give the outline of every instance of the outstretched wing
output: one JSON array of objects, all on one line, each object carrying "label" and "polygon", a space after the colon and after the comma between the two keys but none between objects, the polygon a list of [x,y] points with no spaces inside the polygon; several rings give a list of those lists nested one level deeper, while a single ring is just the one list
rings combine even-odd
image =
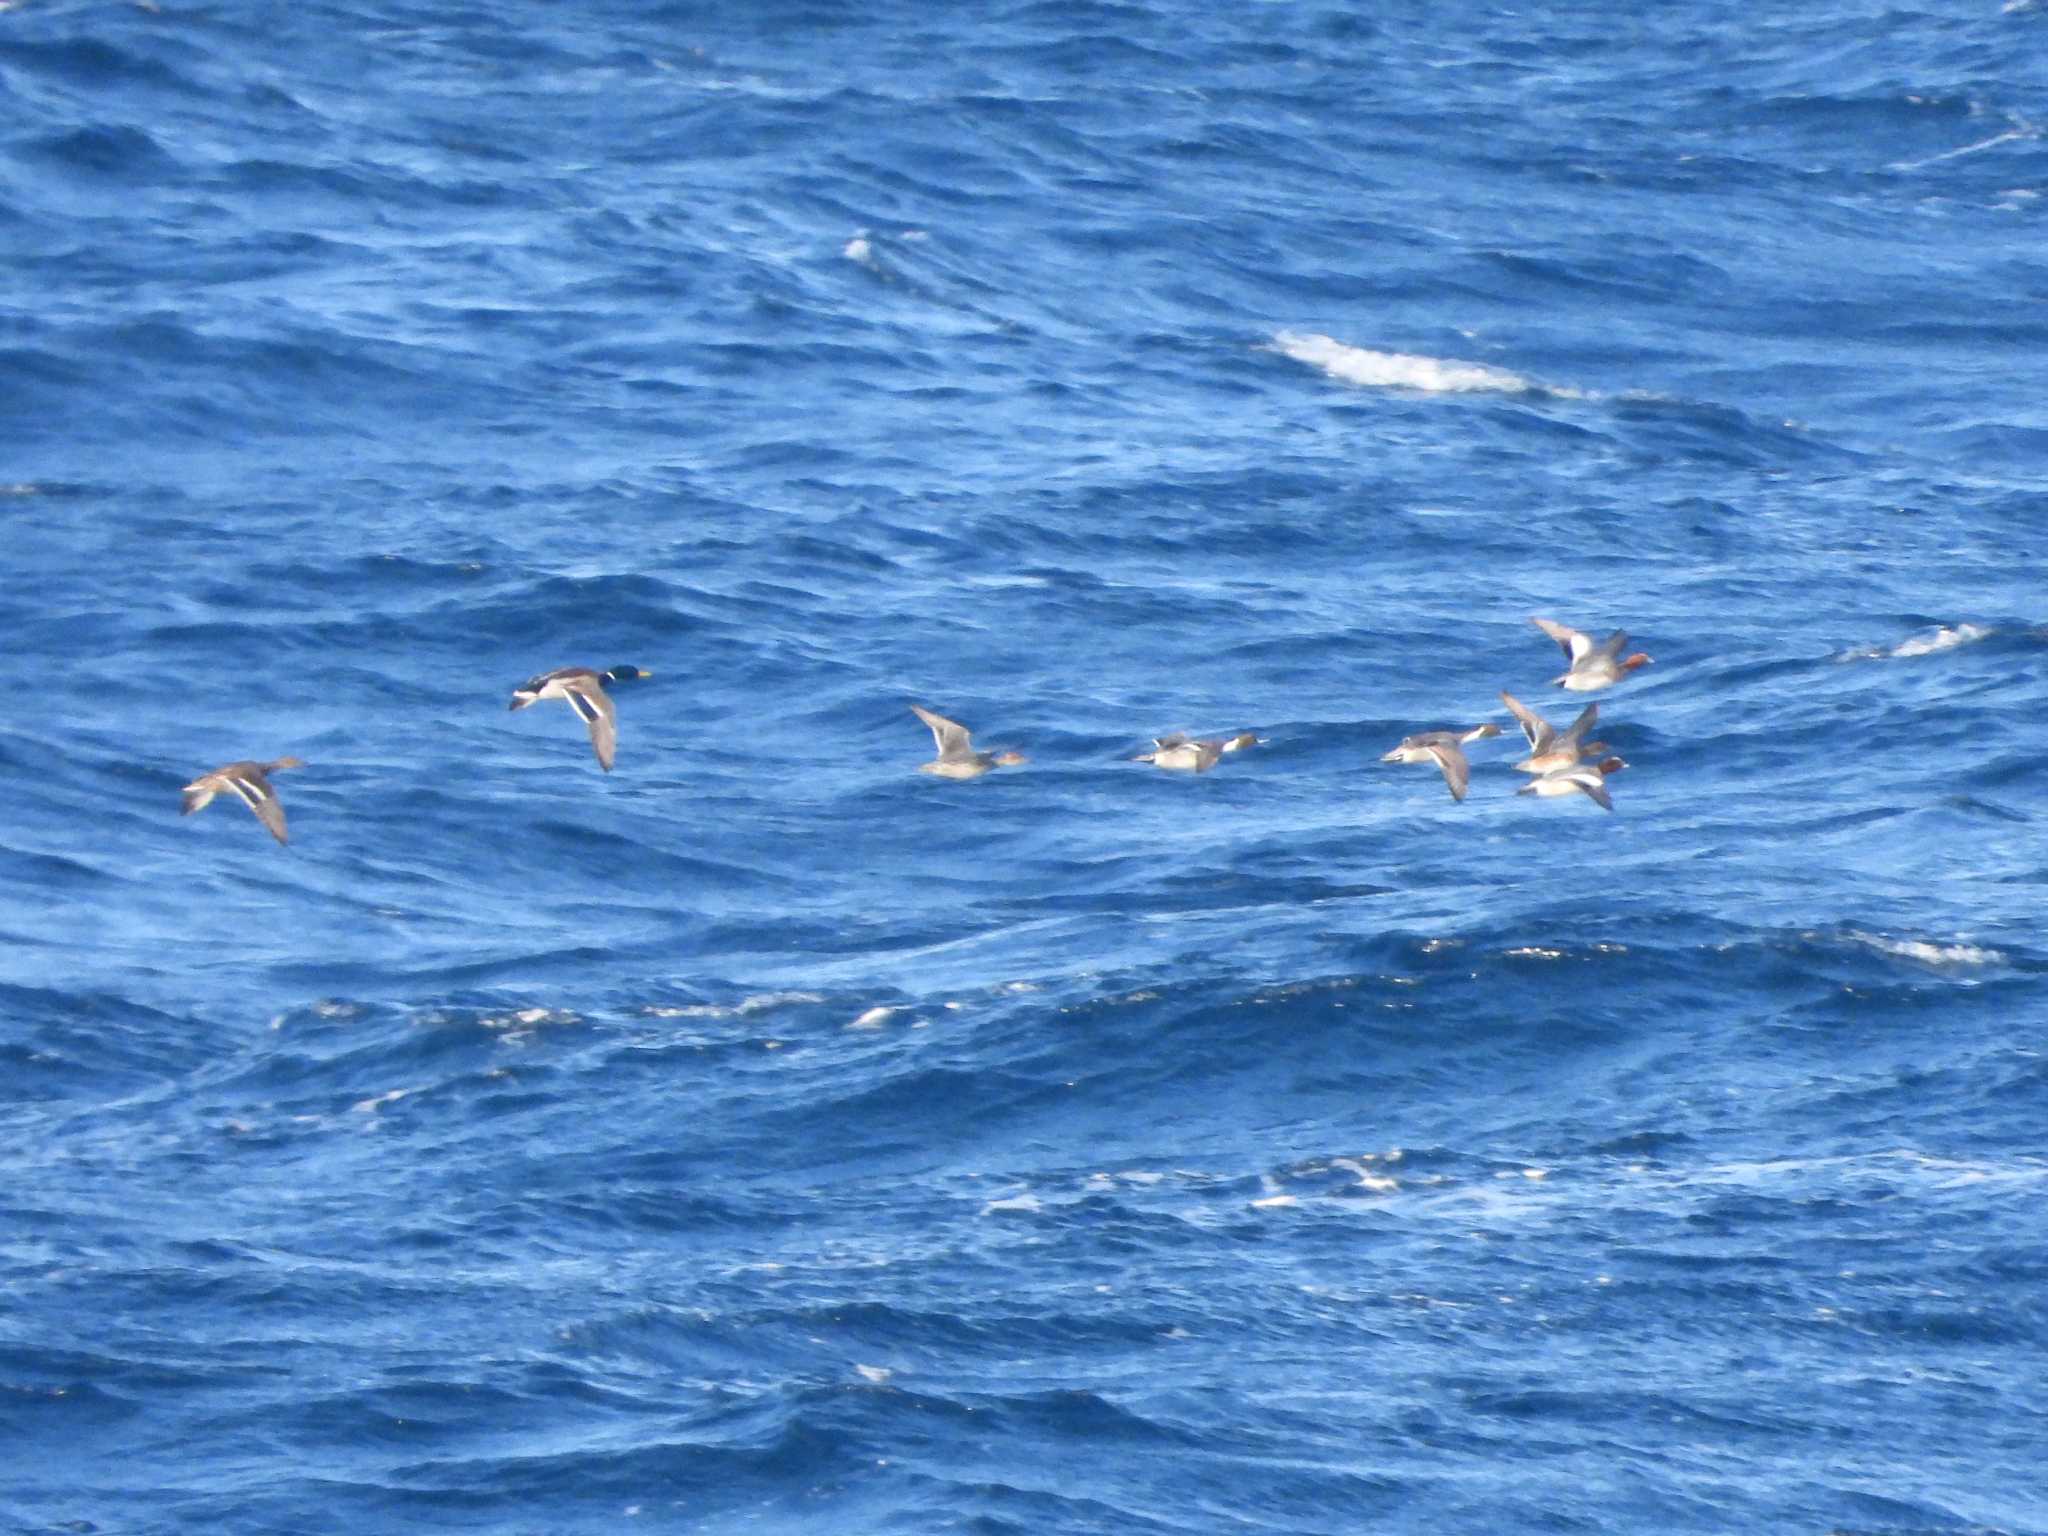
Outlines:
[{"label": "outstretched wing", "polygon": [[1453,800],[1463,802],[1469,783],[1470,769],[1468,760],[1455,743],[1431,744],[1428,750],[1442,771]]},{"label": "outstretched wing", "polygon": [[597,759],[605,772],[612,770],[616,746],[616,718],[614,705],[600,687],[591,689],[571,688],[566,695],[568,702],[588,728]]},{"label": "outstretched wing", "polygon": [[1597,719],[1599,705],[1595,703],[1587,706],[1561,736],[1557,738],[1557,745],[1576,747]]},{"label": "outstretched wing", "polygon": [[971,734],[964,726],[913,703],[910,708],[932,731],[938,756],[941,760],[971,755]]},{"label": "outstretched wing", "polygon": [[1516,718],[1533,752],[1542,753],[1555,737],[1555,730],[1549,723],[1510,694],[1504,690],[1499,694],[1502,700]]},{"label": "outstretched wing", "polygon": [[1589,635],[1553,621],[1538,617],[1531,621],[1560,645],[1570,662],[1576,665],[1582,657],[1592,651],[1594,643]]},{"label": "outstretched wing", "polygon": [[227,787],[247,805],[280,844],[288,843],[285,814],[274,790],[261,775],[238,766],[220,771]]}]

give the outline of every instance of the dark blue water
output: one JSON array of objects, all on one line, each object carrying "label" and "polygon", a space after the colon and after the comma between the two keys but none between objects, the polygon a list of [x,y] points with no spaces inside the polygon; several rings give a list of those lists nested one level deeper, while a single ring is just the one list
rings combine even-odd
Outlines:
[{"label": "dark blue water", "polygon": [[[0,1526],[62,1532],[2048,1532],[2048,854],[2048,322],[2048,9],[2031,3],[1277,4],[185,4],[28,0],[0,14],[0,623],[12,680],[0,749]],[[1476,744],[1470,798],[1379,755],[1413,729],[1506,720],[1504,686],[1563,723],[1578,707],[1532,614],[1630,633],[1655,663],[1598,697],[1616,807],[1514,796],[1517,737]],[[507,712],[511,688],[546,667],[630,663],[611,775],[564,704]],[[230,798],[181,820],[179,787],[211,766],[287,754],[288,849]],[[969,783],[931,779],[916,701],[1031,759]],[[1171,728],[1267,738],[1197,778],[1128,761]]]}]

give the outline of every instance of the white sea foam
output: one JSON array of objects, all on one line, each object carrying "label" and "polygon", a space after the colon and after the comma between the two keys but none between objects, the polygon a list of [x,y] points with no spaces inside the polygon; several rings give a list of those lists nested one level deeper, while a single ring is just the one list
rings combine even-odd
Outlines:
[{"label": "white sea foam", "polygon": [[1954,627],[1940,627],[1933,635],[1910,639],[1893,648],[1890,654],[1897,657],[1910,657],[1928,654],[1981,640],[1991,633],[1989,629],[1965,623]]},{"label": "white sea foam", "polygon": [[1274,337],[1273,348],[1291,359],[1316,368],[1338,381],[1368,387],[1407,389],[1431,393],[1491,392],[1521,394],[1541,387],[1521,375],[1487,365],[1411,354],[1375,351],[1346,344],[1325,335],[1282,330]]},{"label": "white sea foam", "polygon": [[787,1006],[822,1003],[826,999],[820,994],[802,991],[780,991],[745,996],[736,1004],[643,1005],[639,1011],[643,1016],[658,1018],[712,1018],[743,1017]]},{"label": "white sea foam", "polygon": [[1852,930],[1847,938],[1884,953],[1934,966],[1974,966],[2004,964],[2006,956],[1998,950],[1962,943],[1943,944],[1924,940],[1894,938]]},{"label": "white sea foam", "polygon": [[1349,1158],[1340,1157],[1331,1159],[1329,1167],[1353,1174],[1356,1178],[1358,1187],[1377,1193],[1390,1193],[1399,1189],[1398,1181],[1369,1169],[1360,1161]]},{"label": "white sea foam", "polygon": [[844,258],[873,269],[876,265],[872,245],[864,230],[848,240],[841,253]]},{"label": "white sea foam", "polygon": [[894,1007],[883,1005],[877,1005],[866,1010],[846,1026],[847,1029],[866,1030],[880,1029],[899,1010]]},{"label": "white sea foam", "polygon": [[545,1025],[570,1025],[582,1023],[581,1016],[571,1011],[541,1007],[530,1007],[505,1014],[480,1016],[476,1022],[480,1028],[517,1033]]},{"label": "white sea foam", "polygon": [[1846,653],[1841,659],[1845,661],[1919,657],[1983,640],[1994,632],[1991,628],[1968,623],[1962,623],[1954,626],[1940,625],[1930,634],[1914,636],[1889,647],[1873,646]]},{"label": "white sea foam", "polygon": [[983,1206],[983,1215],[1000,1212],[1036,1212],[1042,1209],[1042,1201],[1036,1196],[1027,1192],[988,1202]]},{"label": "white sea foam", "polygon": [[2016,120],[2015,126],[1979,141],[1914,160],[1891,162],[1887,168],[1896,172],[1913,172],[1928,166],[1981,152],[2006,143],[2038,139],[2042,130],[2025,120]]},{"label": "white sea foam", "polygon": [[735,1011],[742,1015],[749,1015],[766,1010],[790,1005],[822,1003],[826,999],[820,994],[803,991],[780,991],[750,995],[742,999]]},{"label": "white sea foam", "polygon": [[1713,1184],[1755,1189],[1784,1181],[1825,1179],[1836,1183],[1852,1173],[1906,1184],[1913,1192],[1980,1185],[2032,1189],[2048,1184],[2048,1159],[2024,1155],[2000,1162],[1939,1157],[1907,1148],[1844,1155],[1729,1162],[1677,1171],[1658,1170],[1656,1177],[1695,1188]]},{"label": "white sea foam", "polygon": [[869,1382],[878,1384],[888,1381],[894,1373],[890,1368],[879,1366],[856,1363],[854,1367],[856,1373]]}]

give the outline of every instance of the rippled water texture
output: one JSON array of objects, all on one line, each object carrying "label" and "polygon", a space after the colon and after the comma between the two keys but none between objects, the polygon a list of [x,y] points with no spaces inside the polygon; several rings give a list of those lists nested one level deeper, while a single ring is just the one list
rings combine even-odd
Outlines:
[{"label": "rippled water texture", "polygon": [[[2032,3],[1594,7],[1297,4],[227,5],[25,0],[0,8],[0,615],[13,681],[0,750],[0,1522],[10,1531],[1474,1532],[2048,1532],[2043,785],[2048,517],[2047,9]],[[1504,688],[1561,726],[1594,700],[1615,803],[1522,797]],[[564,702],[508,711],[512,688],[549,667],[627,665],[610,774]],[[1536,615],[1629,637],[1653,661],[1605,693],[1567,694]],[[229,794],[181,819],[180,788],[217,764],[284,757],[285,848]],[[916,702],[1029,759],[965,783],[933,778]],[[1492,722],[1461,804],[1432,767],[1379,761],[1409,732]],[[1196,776],[1130,761],[1171,730],[1263,738]]]}]

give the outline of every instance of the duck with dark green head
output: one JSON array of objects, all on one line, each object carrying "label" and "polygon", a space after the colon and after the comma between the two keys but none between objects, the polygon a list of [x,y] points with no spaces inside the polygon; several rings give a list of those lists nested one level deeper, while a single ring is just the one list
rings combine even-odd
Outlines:
[{"label": "duck with dark green head", "polygon": [[653,674],[633,666],[617,666],[602,672],[585,667],[563,667],[534,676],[514,690],[508,709],[517,711],[543,699],[564,699],[587,726],[598,761],[605,772],[612,770],[617,736],[615,708],[605,689],[608,682],[626,682],[648,677]]}]

